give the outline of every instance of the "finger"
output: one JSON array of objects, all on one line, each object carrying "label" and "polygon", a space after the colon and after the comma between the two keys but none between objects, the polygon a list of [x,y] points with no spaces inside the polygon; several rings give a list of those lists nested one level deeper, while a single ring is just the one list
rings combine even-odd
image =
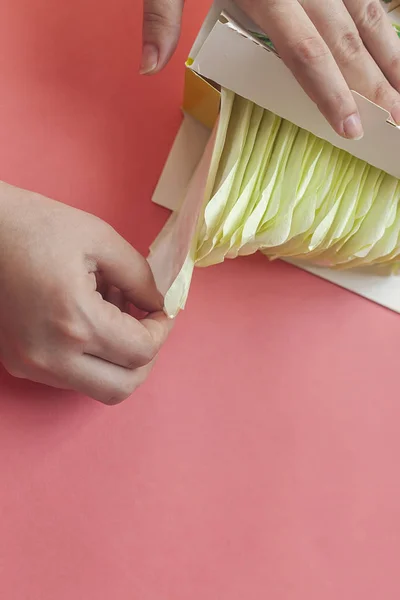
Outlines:
[{"label": "finger", "polygon": [[128,304],[125,299],[121,291],[114,286],[110,286],[106,291],[106,293],[102,295],[104,300],[118,308],[121,312],[126,313],[128,312]]},{"label": "finger", "polygon": [[[400,91],[400,40],[387,15],[378,1],[352,0],[344,0],[345,4],[357,27],[361,37],[367,49],[380,68],[386,78],[396,91]],[[392,107],[392,116],[396,123],[400,123],[400,105]]]},{"label": "finger", "polygon": [[26,369],[22,372],[18,369],[11,368],[7,369],[12,376],[22,379],[26,379],[39,384],[62,390],[72,390],[108,405],[118,404],[129,397],[143,383],[150,373],[154,365],[155,360],[143,367],[133,370],[126,369],[112,364],[95,357],[84,355],[75,355],[74,359],[59,357],[56,362],[58,367],[56,370]]},{"label": "finger", "polygon": [[103,276],[99,273],[90,273],[88,278],[89,282],[90,289],[94,291],[97,290],[97,291],[103,298],[106,297],[108,289],[107,283],[104,280]]},{"label": "finger", "polygon": [[7,365],[8,372],[15,377],[22,379],[28,379],[36,383],[63,390],[72,390],[83,394],[108,405],[117,404],[128,398],[147,377],[153,368],[155,359],[143,367],[135,369],[127,369],[94,356],[78,354],[66,356],[55,351],[50,362],[47,366],[31,367],[24,365],[23,370],[12,365]]},{"label": "finger", "polygon": [[93,311],[94,332],[90,341],[85,348],[86,353],[120,366],[132,369],[144,366],[154,360],[167,338],[172,326],[171,320],[161,312],[150,314],[140,322],[128,314],[122,312],[113,305],[102,301],[100,297],[95,297],[96,305]]},{"label": "finger", "polygon": [[115,405],[129,398],[138,387],[146,380],[152,369],[153,363],[141,368],[134,370],[130,370],[110,363],[89,355],[76,356],[75,359],[67,364],[59,379],[59,386],[76,391],[107,405]]},{"label": "finger", "polygon": [[[390,84],[377,64],[365,46],[354,21],[352,17],[341,0],[332,0],[328,3],[317,3],[313,0],[304,0],[303,7],[321,35],[326,42],[334,57],[350,88],[355,90],[392,113],[395,119],[396,111],[400,111],[400,95]],[[380,41],[381,47],[385,46],[382,37]],[[382,15],[387,21],[385,13],[382,8]]]},{"label": "finger", "polygon": [[128,301],[146,312],[155,312],[163,308],[163,299],[157,288],[148,262],[127,242],[113,230],[109,228],[105,239],[99,240],[99,244],[94,250],[94,258],[97,269],[108,286],[113,286],[119,289]]},{"label": "finger", "polygon": [[143,40],[142,59],[140,71],[141,74],[151,74],[157,72],[165,66],[175,50],[179,38],[183,6],[183,0],[144,0],[143,29]]},{"label": "finger", "polygon": [[240,0],[240,5],[270,37],[282,59],[291,70],[305,91],[315,103],[337,133],[342,136],[352,139],[358,139],[364,135],[357,106],[348,86],[328,47],[322,38],[302,7],[297,0],[283,0],[279,2],[255,2],[251,0]]}]

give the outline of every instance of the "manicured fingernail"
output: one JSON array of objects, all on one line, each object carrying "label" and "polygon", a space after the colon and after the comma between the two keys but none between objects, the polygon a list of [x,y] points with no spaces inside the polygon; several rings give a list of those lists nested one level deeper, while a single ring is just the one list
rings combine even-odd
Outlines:
[{"label": "manicured fingernail", "polygon": [[157,67],[159,58],[159,54],[158,49],[154,44],[146,43],[143,45],[141,65],[139,73],[143,75],[153,73]]},{"label": "manicured fingernail", "polygon": [[357,112],[356,114],[351,115],[344,120],[343,124],[343,128],[344,136],[349,139],[355,140],[359,140],[363,138],[364,133],[360,117]]},{"label": "manicured fingernail", "polygon": [[393,106],[391,111],[391,115],[394,121],[397,125],[400,125],[400,101]]}]

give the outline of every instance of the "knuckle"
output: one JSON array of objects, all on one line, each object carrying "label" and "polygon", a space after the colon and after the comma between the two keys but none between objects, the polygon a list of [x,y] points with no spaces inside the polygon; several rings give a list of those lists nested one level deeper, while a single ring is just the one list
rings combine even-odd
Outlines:
[{"label": "knuckle", "polygon": [[90,341],[92,334],[90,326],[85,322],[72,318],[67,318],[60,320],[56,323],[56,327],[58,332],[64,340],[66,340],[71,343],[82,346],[86,345]]},{"label": "knuckle", "polygon": [[159,350],[155,341],[146,329],[143,333],[143,337],[139,340],[138,338],[138,351],[136,356],[127,367],[131,369],[145,366],[152,362],[156,357]]},{"label": "knuckle", "polygon": [[174,29],[178,26],[174,22],[168,10],[158,11],[154,10],[149,10],[144,13],[144,22],[146,26],[154,30],[160,31],[167,29]]},{"label": "knuckle", "polygon": [[[394,74],[398,74],[400,71],[400,51],[396,51],[393,55],[390,60],[390,73]],[[400,83],[398,80],[398,84]]]},{"label": "knuckle", "polygon": [[85,304],[77,297],[69,293],[65,293],[66,285],[65,281],[54,296],[53,309],[48,316],[47,326],[49,335],[64,343],[74,343],[78,345],[82,345],[90,341],[94,328],[90,318],[85,309]]},{"label": "knuckle", "polygon": [[372,91],[372,95],[371,99],[377,104],[381,106],[386,107],[391,106],[393,103],[391,98],[392,94],[392,89],[386,79],[384,79],[377,82],[374,86]]},{"label": "knuckle", "polygon": [[321,38],[314,36],[310,36],[299,40],[290,46],[291,53],[294,60],[302,65],[320,61],[329,55],[329,50],[328,48]]},{"label": "knuckle", "polygon": [[143,347],[140,353],[140,357],[139,359],[140,363],[139,366],[143,366],[147,365],[153,361],[157,355],[158,351],[158,350],[154,342],[150,341],[149,341],[147,345]]},{"label": "knuckle", "polygon": [[361,16],[359,20],[359,27],[362,29],[366,29],[370,31],[377,29],[380,25],[385,14],[379,0],[370,0],[363,8]]},{"label": "knuckle", "polygon": [[343,114],[348,111],[345,110],[348,104],[348,93],[343,91],[338,91],[337,93],[333,92],[316,104],[323,114],[334,114],[339,116]]},{"label": "knuckle", "polygon": [[339,37],[334,54],[336,59],[342,66],[346,65],[354,60],[359,58],[360,54],[364,49],[364,45],[362,41],[361,37],[357,31],[346,31]]}]

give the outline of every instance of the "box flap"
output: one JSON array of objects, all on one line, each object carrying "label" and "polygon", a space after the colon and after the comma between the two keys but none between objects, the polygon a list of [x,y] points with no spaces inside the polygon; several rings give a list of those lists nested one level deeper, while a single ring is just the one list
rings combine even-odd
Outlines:
[{"label": "box flap", "polygon": [[220,107],[220,91],[214,87],[208,82],[194,71],[187,67],[185,74],[185,84],[183,106],[184,112],[190,115],[206,127],[211,130],[215,123],[219,113]]},{"label": "box flap", "polygon": [[400,313],[400,276],[385,276],[381,274],[375,273],[371,270],[355,270],[339,271],[307,265],[294,261],[286,261],[310,273],[355,293],[387,308],[395,312]]},{"label": "box flap", "polygon": [[184,115],[184,119],[175,140],[153,195],[153,202],[170,210],[177,210],[184,198],[187,187],[203,154],[205,147],[210,136],[210,130],[188,115]]},{"label": "box flap", "polygon": [[231,0],[215,0],[210,9],[192,47],[190,54],[190,62],[196,58],[204,43],[207,39],[222,13],[226,13],[230,15],[233,20],[242,26],[250,30],[254,27],[256,27],[253,23],[241,9],[237,7],[235,3]]},{"label": "box flap", "polygon": [[400,25],[400,8],[395,8],[390,11],[390,15],[389,16],[391,21],[397,25]]},{"label": "box flap", "polygon": [[359,108],[365,131],[364,138],[358,142],[343,139],[333,131],[280,58],[260,42],[240,32],[240,26],[223,17],[217,21],[195,56],[191,68],[200,75],[227,88],[324,139],[336,146],[380,169],[400,179],[400,130],[388,121],[390,116],[386,111],[354,92],[355,99]]}]

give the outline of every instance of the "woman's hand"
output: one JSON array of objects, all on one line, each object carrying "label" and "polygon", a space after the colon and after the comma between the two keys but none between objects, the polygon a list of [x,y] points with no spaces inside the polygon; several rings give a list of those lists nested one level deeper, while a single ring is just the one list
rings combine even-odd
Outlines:
[{"label": "woman's hand", "polygon": [[[127,398],[149,373],[153,362],[171,327],[171,323],[162,312],[163,300],[157,290],[148,263],[108,225],[96,217],[46,198],[0,183],[0,360],[12,375],[60,388],[76,390],[107,404],[115,404]],[[142,320],[137,320],[124,311],[127,302],[150,314]],[[99,292],[109,289],[108,302]]]},{"label": "woman's hand", "polygon": [[[395,122],[400,124],[400,41],[379,1],[378,0],[237,0],[237,4],[254,20],[271,39],[284,62],[291,70],[304,89],[339,135],[353,139],[359,138],[364,134],[356,104],[349,89],[355,90],[390,112]],[[165,66],[174,50],[179,36],[183,0],[144,0],[143,54],[142,73],[156,72]]]}]

